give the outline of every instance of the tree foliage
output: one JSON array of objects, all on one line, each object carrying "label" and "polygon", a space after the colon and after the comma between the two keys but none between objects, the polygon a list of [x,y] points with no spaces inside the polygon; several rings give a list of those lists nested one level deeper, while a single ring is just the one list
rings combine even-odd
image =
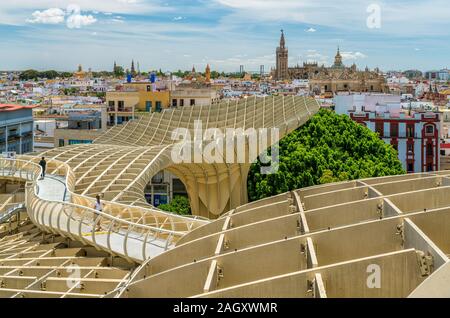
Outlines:
[{"label": "tree foliage", "polygon": [[175,196],[169,204],[163,204],[158,206],[159,209],[169,212],[172,212],[181,215],[191,215],[191,211],[189,199],[185,197],[181,196]]},{"label": "tree foliage", "polygon": [[322,109],[307,123],[281,140],[279,144],[279,169],[275,174],[264,175],[260,173],[261,169],[260,160],[252,165],[248,179],[248,187],[249,199],[253,201],[301,188],[321,184],[364,178],[403,174],[405,173],[394,149],[379,139],[377,134],[365,127],[351,120],[348,116],[338,115],[331,111]]},{"label": "tree foliage", "polygon": [[[24,71],[19,76],[20,80],[27,80],[48,79],[53,79],[61,77],[67,77],[65,76],[66,74],[65,73],[61,73],[54,70],[41,71],[37,71],[32,69]],[[71,72],[69,77],[72,75]]]}]

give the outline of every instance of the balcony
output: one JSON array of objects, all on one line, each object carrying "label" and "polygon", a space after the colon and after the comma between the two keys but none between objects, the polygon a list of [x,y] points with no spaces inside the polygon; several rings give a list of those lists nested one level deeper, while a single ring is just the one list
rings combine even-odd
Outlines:
[{"label": "balcony", "polygon": [[132,107],[119,107],[116,112],[115,107],[110,107],[112,108],[108,108],[108,113],[134,113],[134,108]]},{"label": "balcony", "polygon": [[415,139],[419,138],[419,134],[410,134],[404,133],[392,134],[390,135],[388,134],[386,132],[382,138],[394,138],[403,139],[410,138]]},{"label": "balcony", "polygon": [[118,108],[117,112],[120,113],[132,113],[134,112],[134,108],[130,107],[132,108]]}]

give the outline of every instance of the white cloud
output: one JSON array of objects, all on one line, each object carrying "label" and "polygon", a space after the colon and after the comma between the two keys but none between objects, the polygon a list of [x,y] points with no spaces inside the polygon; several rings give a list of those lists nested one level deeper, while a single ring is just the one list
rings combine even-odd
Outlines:
[{"label": "white cloud", "polygon": [[32,18],[28,19],[27,20],[28,23],[47,24],[56,24],[63,23],[65,19],[65,12],[62,10],[58,8],[51,8],[44,11],[36,11],[32,13]]},{"label": "white cloud", "polygon": [[66,11],[59,8],[51,8],[44,11],[36,11],[32,13],[32,18],[26,20],[28,23],[45,24],[58,24],[66,22],[67,27],[71,29],[76,28],[78,29],[84,26],[88,26],[98,21],[94,16],[90,15],[81,15],[81,9],[78,5],[72,4],[67,7]]},{"label": "white cloud", "polygon": [[307,51],[305,58],[306,56],[306,62],[316,62],[320,65],[324,64],[325,65],[329,65],[328,61],[329,57],[315,50],[310,50],[312,49],[308,50]]},{"label": "white cloud", "polygon": [[[0,11],[4,10],[9,11],[14,9],[21,10],[30,10],[36,8],[51,8],[55,7],[65,8],[72,4],[75,4],[79,6],[85,11],[90,11],[120,13],[122,14],[127,13],[143,13],[158,10],[162,7],[160,4],[160,0],[15,0],[13,1],[0,1]],[[167,11],[166,7],[163,11]]]},{"label": "white cloud", "polygon": [[328,56],[326,56],[320,53],[316,52],[312,52],[310,53],[309,53],[305,56],[309,59],[318,59],[323,60],[328,58]]},{"label": "white cloud", "polygon": [[[294,23],[301,23],[345,29],[355,31],[370,31],[367,27],[367,17],[368,19],[367,7],[374,2],[373,0],[348,0],[344,1],[328,0],[213,0],[217,4],[231,10],[231,14],[221,19],[223,25],[233,25],[237,27],[241,24],[246,24],[250,21],[261,22]],[[407,1],[401,0],[381,0],[376,2],[380,3],[381,9],[382,28],[375,30],[380,33],[401,34],[430,34],[443,33],[450,18],[450,0],[433,0],[425,1],[411,0]]]},{"label": "white cloud", "polygon": [[233,57],[220,59],[209,59],[208,57],[204,57],[201,62],[195,64],[208,63],[214,65],[222,69],[235,69],[241,65],[245,65],[248,68],[259,69],[259,65],[272,65],[275,59],[275,54],[270,54],[262,56],[258,56],[249,58],[238,54]]},{"label": "white cloud", "polygon": [[364,54],[360,52],[341,52],[341,57],[342,55],[343,60],[353,60],[364,59],[368,57]]},{"label": "white cloud", "polygon": [[88,26],[98,21],[92,16],[91,15],[85,16],[87,15],[72,15],[74,16],[70,16],[67,20],[67,27],[71,29],[76,28],[78,29],[84,26]]},{"label": "white cloud", "polygon": [[66,23],[67,27],[71,29],[75,29],[74,28],[78,29],[84,26],[87,26],[93,24],[98,20],[91,15],[82,15],[81,12],[81,8],[77,5],[72,4],[67,7],[67,9],[66,13],[68,16]]},{"label": "white cloud", "polygon": [[124,24],[125,22],[124,20],[120,19],[119,19],[113,18],[115,19],[111,19],[110,22],[110,23],[117,24]]},{"label": "white cloud", "polygon": [[313,33],[317,31],[317,30],[311,27],[312,28],[307,29],[306,32],[308,32]]},{"label": "white cloud", "polygon": [[175,18],[174,16],[173,21],[179,21],[184,19],[184,17],[180,16],[176,17]]},{"label": "white cloud", "polygon": [[304,21],[306,17],[303,10],[304,6],[304,1],[292,0],[244,0],[246,1],[238,0],[214,0],[219,4],[225,7],[234,9],[236,13],[232,18],[243,18],[247,17],[247,19],[263,21],[280,21],[293,22],[291,21],[299,22]]},{"label": "white cloud", "polygon": [[74,3],[81,7],[84,12],[91,12],[95,15],[99,13],[124,14],[142,14],[168,12],[174,11],[174,7],[164,5],[162,0],[9,0],[0,0],[0,25],[23,25],[28,20],[32,20],[31,13],[37,10],[43,11],[47,8],[59,8],[63,9]]}]

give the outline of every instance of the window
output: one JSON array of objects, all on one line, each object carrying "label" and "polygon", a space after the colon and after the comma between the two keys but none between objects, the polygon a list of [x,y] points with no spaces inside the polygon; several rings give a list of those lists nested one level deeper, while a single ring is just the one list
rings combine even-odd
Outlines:
[{"label": "window", "polygon": [[164,173],[165,172],[161,171],[155,175],[152,179],[152,184],[159,184],[163,183],[164,177]]},{"label": "window", "polygon": [[190,101],[190,105],[193,106],[195,105],[195,99],[191,99]]},{"label": "window", "polygon": [[173,195],[180,195],[187,196],[187,191],[185,186],[181,180],[179,179],[172,179],[172,185]]},{"label": "window", "polygon": [[118,101],[118,109],[119,111],[123,111],[124,109],[124,101]]},{"label": "window", "polygon": [[146,112],[151,112],[152,110],[152,101],[146,101]]},{"label": "window", "polygon": [[414,165],[412,163],[408,163],[407,167],[408,171],[408,173],[413,173],[414,171]]},{"label": "window", "polygon": [[180,106],[183,107],[184,105],[184,99],[180,99]]},{"label": "window", "polygon": [[393,144],[392,146],[398,153],[398,144]]},{"label": "window", "polygon": [[84,144],[90,144],[93,142],[90,140],[69,140],[69,145]]},{"label": "window", "polygon": [[434,133],[434,126],[430,125],[426,126],[426,134],[429,135],[433,135]]},{"label": "window", "polygon": [[64,147],[65,143],[64,139],[59,139],[59,147]]},{"label": "window", "polygon": [[149,85],[148,84],[146,88],[148,93],[149,92],[151,91],[151,86]]},{"label": "window", "polygon": [[108,103],[110,107],[114,107],[115,105],[115,101],[109,101],[109,103]]},{"label": "window", "polygon": [[391,133],[391,137],[397,138],[398,136],[398,123],[391,123],[390,130],[391,130],[390,135]]},{"label": "window", "polygon": [[433,156],[434,154],[433,144],[427,144],[426,153],[427,156]]},{"label": "window", "polygon": [[172,105],[173,107],[177,107],[178,103],[177,104],[177,99],[173,99],[172,101]]},{"label": "window", "polygon": [[408,125],[407,128],[407,138],[414,138],[414,126],[412,125]]},{"label": "window", "polygon": [[155,111],[157,112],[161,112],[162,110],[162,103],[160,101],[156,101],[156,106],[155,104],[156,108]]},{"label": "window", "polygon": [[427,172],[432,172],[433,170],[433,164],[428,164],[427,167]]},{"label": "window", "polygon": [[408,154],[412,154],[414,151],[414,144],[407,144],[407,150]]},{"label": "window", "polygon": [[32,146],[31,141],[29,142],[24,142],[22,145],[22,154],[27,153],[32,151]]},{"label": "window", "polygon": [[376,122],[375,128],[377,133],[381,136],[379,137],[384,137],[384,123],[382,122]]}]

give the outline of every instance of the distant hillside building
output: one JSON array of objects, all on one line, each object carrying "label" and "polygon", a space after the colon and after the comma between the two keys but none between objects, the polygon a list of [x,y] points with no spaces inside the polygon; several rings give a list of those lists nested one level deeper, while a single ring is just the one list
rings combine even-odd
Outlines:
[{"label": "distant hillside building", "polygon": [[429,80],[431,81],[436,80],[434,81],[439,81],[446,82],[450,80],[450,70],[446,69],[444,69],[437,71],[435,70],[426,72],[424,77]]},{"label": "distant hillside building", "polygon": [[423,74],[421,71],[417,70],[408,70],[404,72],[403,71],[403,75],[407,78],[411,80],[412,79],[417,79],[422,78]]}]

